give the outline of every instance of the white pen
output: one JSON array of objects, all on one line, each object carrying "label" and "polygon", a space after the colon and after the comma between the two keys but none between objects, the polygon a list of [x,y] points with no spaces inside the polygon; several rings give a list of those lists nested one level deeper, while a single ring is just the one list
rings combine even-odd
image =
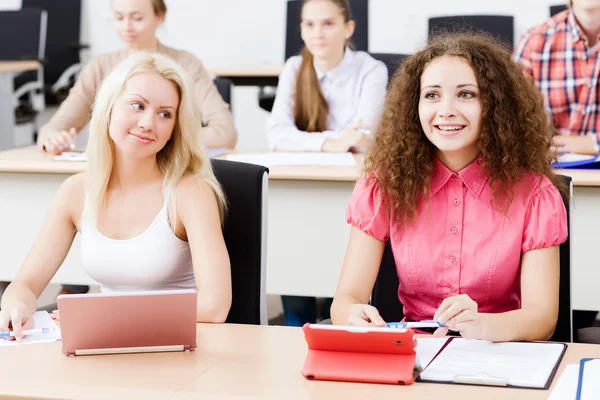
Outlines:
[{"label": "white pen", "polygon": [[363,128],[358,128],[358,131],[366,135],[371,136],[372,134],[372,133],[369,129]]},{"label": "white pen", "polygon": [[[55,328],[40,328],[36,329],[24,330],[22,332],[23,335],[42,334],[45,333],[54,332]],[[0,337],[14,337],[15,335],[14,331],[3,331],[5,332],[0,332]]]}]

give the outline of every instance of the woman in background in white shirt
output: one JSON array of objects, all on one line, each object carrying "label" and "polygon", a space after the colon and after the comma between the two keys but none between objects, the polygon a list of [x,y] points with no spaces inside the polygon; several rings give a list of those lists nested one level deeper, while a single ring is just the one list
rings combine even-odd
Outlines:
[{"label": "woman in background in white shirt", "polygon": [[292,57],[287,61],[279,78],[276,98],[268,124],[268,142],[271,149],[282,151],[345,152],[365,149],[371,142],[369,135],[376,127],[385,96],[388,79],[387,69],[384,63],[376,60],[367,53],[350,49],[349,42],[355,27],[348,0],[304,0],[301,13],[301,35],[305,45],[299,56]]},{"label": "woman in background in white shirt", "polygon": [[183,68],[164,55],[136,52],[121,63],[105,78],[97,94],[90,125],[87,172],[70,177],[62,185],[38,236],[15,279],[7,288],[1,301],[0,331],[14,330],[18,341],[22,338],[22,329],[31,326],[38,298],[65,259],[77,231],[81,234],[82,265],[88,274],[102,285],[102,291],[121,291],[198,289],[197,321],[206,322],[224,322],[231,306],[231,281],[229,260],[221,229],[221,221],[225,206],[224,194],[212,171],[209,159],[197,138],[200,119],[192,84]]},{"label": "woman in background in white shirt", "polygon": [[[348,0],[304,0],[301,12],[301,35],[305,45],[300,55],[292,57],[287,61],[279,78],[276,98],[268,124],[268,142],[271,149],[282,151],[345,152],[366,150],[371,142],[370,132],[375,130],[385,98],[388,78],[386,65],[374,59],[368,53],[350,50],[349,43],[355,27]],[[317,321],[317,300],[312,297],[281,296],[287,325],[296,326]],[[324,319],[328,318],[332,299],[325,299],[320,315]]]}]

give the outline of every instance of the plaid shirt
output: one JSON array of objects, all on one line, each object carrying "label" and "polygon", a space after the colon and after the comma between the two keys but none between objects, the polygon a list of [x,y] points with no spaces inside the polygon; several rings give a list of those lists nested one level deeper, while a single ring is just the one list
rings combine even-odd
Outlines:
[{"label": "plaid shirt", "polygon": [[530,29],[522,38],[515,50],[514,58],[534,79],[537,86],[543,94],[546,106],[552,114],[554,123],[560,135],[578,135],[593,134],[600,138],[600,119],[598,109],[599,94],[600,94],[598,82],[600,73],[600,41],[592,48],[588,48],[586,37],[576,21],[573,12],[569,9],[556,15],[541,25]]}]

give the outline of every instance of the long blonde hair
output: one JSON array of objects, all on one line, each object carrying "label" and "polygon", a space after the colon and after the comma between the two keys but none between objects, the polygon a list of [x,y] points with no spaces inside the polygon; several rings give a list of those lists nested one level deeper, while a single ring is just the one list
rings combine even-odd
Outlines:
[{"label": "long blonde hair", "polygon": [[107,188],[111,177],[115,153],[114,143],[109,134],[109,128],[112,109],[129,79],[137,73],[154,72],[175,85],[180,98],[176,121],[171,138],[167,143],[156,155],[158,166],[165,176],[163,186],[164,196],[169,205],[169,215],[174,218],[176,214],[176,188],[181,179],[187,176],[204,179],[213,189],[217,198],[222,222],[227,204],[221,187],[214,174],[204,146],[199,139],[201,123],[198,105],[191,89],[193,86],[183,68],[165,55],[142,52],[135,52],[119,64],[103,81],[96,95],[92,113],[87,151],[88,157],[88,166],[85,185],[85,202],[83,218],[86,223],[96,226],[100,211],[104,205]]}]

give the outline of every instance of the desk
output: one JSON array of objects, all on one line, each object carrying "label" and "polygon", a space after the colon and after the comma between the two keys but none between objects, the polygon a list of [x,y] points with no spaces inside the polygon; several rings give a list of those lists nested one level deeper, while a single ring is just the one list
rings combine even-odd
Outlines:
[{"label": "desk", "polygon": [[0,61],[0,150],[15,148],[14,128],[15,124],[13,94],[14,96],[14,87],[13,82],[14,74],[25,71],[38,69],[41,64],[37,61]]},{"label": "desk", "polygon": [[209,73],[218,77],[232,80],[234,85],[239,86],[277,86],[279,76],[284,65],[252,65],[250,66],[237,66],[210,68]]},{"label": "desk", "polygon": [[[307,350],[301,328],[215,324],[199,324],[197,331],[198,350],[186,353],[141,354],[68,357],[60,353],[61,342],[16,347],[0,348],[1,359],[10,360],[10,368],[4,368],[0,393],[1,398],[34,398],[88,399],[92,398],[131,399],[173,399],[177,400],[205,398],[215,399],[252,398],[297,399],[312,398],[335,399],[394,398],[426,399],[430,398],[503,400],[508,398],[534,400],[547,398],[551,391],[421,383],[417,382],[409,386],[344,383],[307,380],[300,374]],[[600,357],[600,345],[570,344],[555,378],[556,382],[566,364],[578,363],[582,357]]]},{"label": "desk", "polygon": [[[267,257],[267,294],[280,294],[332,297],[337,284],[350,230],[345,220],[345,209],[362,165],[362,156],[356,156],[358,166],[346,167],[270,167]],[[12,279],[27,254],[59,186],[69,175],[83,171],[86,163],[51,162],[32,147],[0,152],[0,237],[2,260],[0,267],[0,281]],[[600,298],[597,294],[600,276],[597,229],[600,225],[600,171],[577,171],[558,171],[570,175],[574,178],[574,209],[571,234],[572,252],[572,303],[574,309],[600,311]],[[63,265],[53,279],[54,283],[94,284],[80,267],[80,248],[77,236],[75,243]]]}]

